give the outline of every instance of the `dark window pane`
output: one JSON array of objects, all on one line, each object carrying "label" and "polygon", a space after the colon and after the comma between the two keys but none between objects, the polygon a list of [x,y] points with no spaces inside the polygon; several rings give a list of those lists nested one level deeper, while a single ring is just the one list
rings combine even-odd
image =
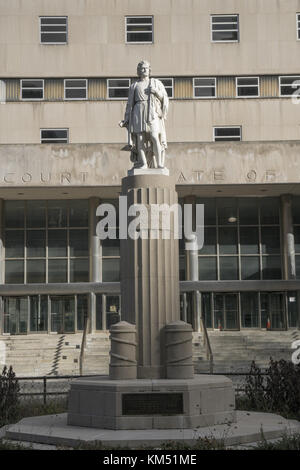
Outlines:
[{"label": "dark window pane", "polygon": [[49,260],[48,263],[48,282],[51,283],[66,283],[67,281],[67,260],[60,260],[56,259],[54,260]]},{"label": "dark window pane", "polygon": [[211,303],[211,295],[208,293],[203,293],[202,296],[202,316],[203,314],[205,324],[207,328],[212,328],[213,324],[212,326]]},{"label": "dark window pane", "polygon": [[213,24],[218,23],[236,23],[238,20],[238,16],[236,15],[232,15],[234,16],[212,16],[212,22]]},{"label": "dark window pane", "polygon": [[252,78],[248,77],[250,78],[238,78],[237,81],[238,86],[241,86],[254,85],[258,86],[258,78]]},{"label": "dark window pane", "polygon": [[300,224],[300,197],[295,197],[295,196],[293,197],[292,208],[293,220],[294,224]]},{"label": "dark window pane", "polygon": [[243,198],[239,199],[239,221],[240,225],[258,225],[258,200],[255,198],[251,199],[245,198],[246,199]]},{"label": "dark window pane", "polygon": [[237,41],[238,39],[238,32],[233,31],[231,32],[219,31],[221,32],[213,32],[213,41]]},{"label": "dark window pane", "polygon": [[237,229],[236,227],[230,228],[232,227],[222,227],[220,228],[219,229],[219,246],[220,254],[235,254],[238,252],[237,241]]},{"label": "dark window pane", "polygon": [[261,235],[262,253],[265,254],[275,254],[280,253],[280,232],[279,227],[262,227],[261,230]]},{"label": "dark window pane", "polygon": [[43,91],[42,89],[40,90],[22,90],[22,99],[43,99]]},{"label": "dark window pane", "polygon": [[120,254],[120,240],[118,239],[106,239],[102,241],[102,256],[119,256]]},{"label": "dark window pane", "polygon": [[41,131],[41,135],[42,139],[63,139],[67,138],[68,134],[67,130],[63,129],[55,129],[57,130],[51,129],[46,129]]},{"label": "dark window pane", "polygon": [[223,137],[230,136],[240,136],[240,127],[224,127],[222,128],[215,128],[215,136],[221,137],[222,135]]},{"label": "dark window pane", "polygon": [[111,88],[127,88],[125,87],[129,88],[130,84],[130,80],[128,79],[109,79],[108,82],[108,87]]},{"label": "dark window pane", "polygon": [[46,33],[42,32],[41,35],[41,42],[44,43],[66,43],[67,41],[67,37],[66,33]]},{"label": "dark window pane", "polygon": [[126,20],[127,24],[151,24],[153,18],[151,17],[142,17],[139,16],[135,17],[127,17]]},{"label": "dark window pane", "polygon": [[103,259],[102,263],[103,275],[103,282],[118,282],[120,279],[120,260],[118,259]]},{"label": "dark window pane", "polygon": [[260,279],[260,270],[259,257],[241,257],[241,279],[244,280],[251,280]]},{"label": "dark window pane", "polygon": [[152,33],[127,33],[127,42],[152,42]]},{"label": "dark window pane", "polygon": [[120,300],[119,296],[106,296],[106,328],[109,329],[111,325],[117,323],[121,320],[120,315]]},{"label": "dark window pane", "polygon": [[254,227],[240,227],[240,245],[241,253],[244,254],[258,254],[259,252],[259,233],[258,228]]},{"label": "dark window pane", "polygon": [[80,259],[74,259],[70,260],[70,282],[88,282],[89,280],[89,260],[87,259],[82,259],[78,258]]},{"label": "dark window pane", "polygon": [[24,261],[14,260],[7,260],[5,263],[5,283],[8,284],[23,284],[24,282]]},{"label": "dark window pane", "polygon": [[44,257],[46,256],[46,252],[45,248],[46,244],[46,232],[43,230],[28,230],[27,233],[27,257]]},{"label": "dark window pane", "polygon": [[67,231],[65,230],[49,230],[48,233],[48,256],[51,257],[66,257],[67,255]]},{"label": "dark window pane", "polygon": [[296,256],[295,259],[296,257],[296,278],[299,279],[300,279],[300,256]]},{"label": "dark window pane", "polygon": [[263,270],[263,279],[281,279],[281,260],[279,256],[263,256],[262,260]]},{"label": "dark window pane", "polygon": [[46,223],[46,205],[45,201],[27,201],[27,214],[26,223],[27,227],[34,228],[45,227]]},{"label": "dark window pane", "polygon": [[70,255],[71,257],[82,256],[88,256],[89,252],[88,251],[88,230],[70,230],[69,235]]},{"label": "dark window pane", "polygon": [[135,33],[148,32],[152,32],[152,25],[129,25],[131,26],[127,26],[127,31],[128,33],[132,33],[137,32]]},{"label": "dark window pane", "polygon": [[297,292],[289,292],[287,293],[288,307],[288,325],[290,328],[294,328],[298,326],[298,307],[297,296]]},{"label": "dark window pane", "polygon": [[41,25],[48,24],[63,24],[65,25],[67,21],[67,17],[41,17]]},{"label": "dark window pane", "polygon": [[237,200],[232,198],[219,198],[218,200],[217,198],[218,214],[218,224],[221,225],[229,225],[234,226],[237,222]]},{"label": "dark window pane", "polygon": [[81,88],[86,88],[86,84],[87,84],[86,80],[66,80],[65,83],[66,88],[72,88],[70,87]]},{"label": "dark window pane", "polygon": [[88,314],[88,300],[87,295],[77,295],[77,330],[81,331],[84,329],[86,318],[87,320]]},{"label": "dark window pane", "polygon": [[202,88],[195,88],[195,97],[215,97],[215,90],[214,86],[213,88],[204,87]]},{"label": "dark window pane", "polygon": [[[185,258],[181,256],[179,259],[179,279],[182,280],[186,280],[186,267]],[[299,270],[299,277],[300,275],[300,268]]]},{"label": "dark window pane", "polygon": [[102,330],[102,294],[97,294],[96,297],[96,330]]},{"label": "dark window pane", "polygon": [[260,221],[262,225],[268,225],[279,224],[279,203],[277,198],[267,198],[261,200],[260,217]]},{"label": "dark window pane", "polygon": [[15,231],[10,230],[5,232],[5,257],[8,258],[20,258],[24,257],[24,232],[23,230]]},{"label": "dark window pane", "polygon": [[109,98],[127,98],[129,93],[129,87],[128,89],[120,88],[122,89],[115,88],[113,89],[109,89]]},{"label": "dark window pane", "polygon": [[237,29],[237,25],[234,23],[220,23],[216,24],[213,24],[212,26],[212,30],[215,31],[224,31],[235,30]]},{"label": "dark window pane", "polygon": [[214,228],[205,228],[204,231],[204,244],[203,249],[199,250],[199,254],[203,255],[206,254],[216,254],[216,229]]},{"label": "dark window pane", "polygon": [[6,228],[23,228],[24,226],[24,202],[22,201],[6,201],[5,204],[5,224]]},{"label": "dark window pane", "polygon": [[259,94],[259,88],[257,87],[238,87],[238,96],[258,96]]},{"label": "dark window pane", "polygon": [[23,80],[22,83],[22,88],[43,88],[43,81],[41,80]]},{"label": "dark window pane", "polygon": [[70,212],[69,221],[70,227],[88,227],[88,201],[84,200],[72,200],[74,201],[70,201]]},{"label": "dark window pane", "polygon": [[258,307],[258,293],[254,292],[252,293],[243,292],[245,293],[241,293],[241,312],[242,328],[256,328],[259,326],[258,321],[259,314]]},{"label": "dark window pane", "polygon": [[48,227],[52,228],[53,227],[66,227],[67,225],[67,201],[48,201]]},{"label": "dark window pane", "polygon": [[86,89],[66,89],[65,95],[67,99],[81,99],[79,98],[85,99],[87,95]]},{"label": "dark window pane", "polygon": [[46,265],[45,260],[27,260],[27,283],[45,283],[46,279],[45,269]]},{"label": "dark window pane", "polygon": [[238,279],[238,261],[237,257],[220,257],[220,280],[234,280]]},{"label": "dark window pane", "polygon": [[199,280],[217,280],[217,261],[216,257],[200,257],[198,258],[199,262]]}]

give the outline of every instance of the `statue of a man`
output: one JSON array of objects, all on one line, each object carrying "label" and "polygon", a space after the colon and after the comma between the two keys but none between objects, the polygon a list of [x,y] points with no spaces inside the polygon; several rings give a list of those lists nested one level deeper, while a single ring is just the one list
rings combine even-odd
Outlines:
[{"label": "statue of a man", "polygon": [[128,129],[128,141],[129,147],[125,147],[131,151],[131,159],[134,163],[134,167],[141,168],[146,168],[150,167],[159,168],[164,168],[165,150],[167,147],[166,135],[164,122],[167,116],[169,101],[167,93],[164,86],[160,80],[150,77],[150,66],[149,62],[142,60],[137,67],[137,74],[140,79],[130,86],[128,100],[126,108],[124,120],[119,125]]}]

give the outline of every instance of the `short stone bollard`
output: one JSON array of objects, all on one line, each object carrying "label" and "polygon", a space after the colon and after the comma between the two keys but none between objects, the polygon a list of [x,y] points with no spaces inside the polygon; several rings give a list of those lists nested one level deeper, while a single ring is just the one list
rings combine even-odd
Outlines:
[{"label": "short stone bollard", "polygon": [[113,380],[137,379],[136,342],[136,327],[128,322],[122,321],[111,326],[110,331],[111,346],[110,355],[109,377]]},{"label": "short stone bollard", "polygon": [[176,321],[166,325],[165,330],[166,367],[166,379],[186,379],[193,378],[194,374],[194,370],[192,358],[193,357],[192,350],[192,329],[191,325],[182,321]]}]

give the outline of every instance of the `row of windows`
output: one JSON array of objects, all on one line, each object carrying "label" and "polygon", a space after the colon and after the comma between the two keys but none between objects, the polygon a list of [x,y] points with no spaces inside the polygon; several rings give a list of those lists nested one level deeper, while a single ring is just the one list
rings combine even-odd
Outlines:
[{"label": "row of windows", "polygon": [[[217,98],[217,77],[193,77],[193,98]],[[260,77],[235,77],[236,98],[260,97]],[[64,100],[84,100],[88,99],[88,79],[64,79]],[[21,100],[44,100],[44,79],[22,79],[20,82],[20,90]],[[115,78],[111,79],[107,79],[107,99],[127,99],[130,85],[133,81],[129,78]],[[288,97],[299,94],[298,91],[300,84],[300,76],[279,76],[279,97]],[[174,97],[174,78],[159,78],[165,87],[170,98]]]},{"label": "row of windows", "polygon": [[[225,126],[223,127],[213,127],[213,141],[217,142],[220,141],[242,141],[242,126]],[[40,129],[40,142],[43,144],[60,144],[69,143],[69,129]]]},{"label": "row of windows", "polygon": [[[154,43],[154,16],[125,16],[125,43],[130,44]],[[239,42],[240,37],[239,14],[233,14],[231,15],[211,15],[211,42]],[[68,40],[68,17],[40,17],[40,42],[43,44],[67,44]],[[296,13],[296,23],[297,39],[300,40],[300,14]]]}]

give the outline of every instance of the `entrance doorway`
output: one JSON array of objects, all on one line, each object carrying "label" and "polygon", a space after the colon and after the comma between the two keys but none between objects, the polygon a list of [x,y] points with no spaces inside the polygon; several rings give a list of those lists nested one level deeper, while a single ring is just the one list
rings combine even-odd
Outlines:
[{"label": "entrance doorway", "polygon": [[75,330],[75,300],[74,296],[50,296],[51,328],[51,332],[64,333],[73,333]]},{"label": "entrance doorway", "polygon": [[260,293],[261,313],[261,328],[267,328],[273,330],[286,330],[285,311],[285,294],[278,292],[273,292],[269,293]]},{"label": "entrance doorway", "polygon": [[4,299],[4,333],[10,333],[11,335],[26,334],[28,325],[28,301],[27,297],[8,297]]},{"label": "entrance doorway", "polygon": [[239,325],[238,314],[239,310],[238,295],[237,293],[218,293],[214,295],[214,328],[222,330],[239,330]]}]

